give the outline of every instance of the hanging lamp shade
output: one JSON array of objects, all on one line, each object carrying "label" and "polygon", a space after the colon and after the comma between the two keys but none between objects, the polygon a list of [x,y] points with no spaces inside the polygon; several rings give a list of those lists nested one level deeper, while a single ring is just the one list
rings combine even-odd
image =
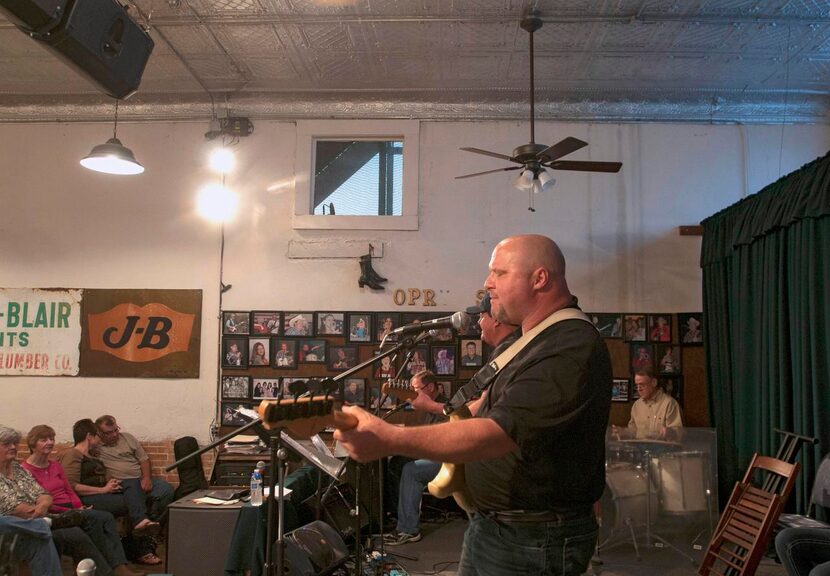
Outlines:
[{"label": "hanging lamp shade", "polygon": [[131,175],[143,173],[145,168],[136,160],[132,151],[123,145],[118,138],[112,137],[104,144],[96,145],[88,155],[80,161],[81,165],[92,170],[105,173],[121,175]]}]

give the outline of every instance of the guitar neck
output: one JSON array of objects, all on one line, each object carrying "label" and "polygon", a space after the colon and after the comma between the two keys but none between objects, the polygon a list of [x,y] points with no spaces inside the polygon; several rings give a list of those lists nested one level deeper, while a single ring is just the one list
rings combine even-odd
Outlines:
[{"label": "guitar neck", "polygon": [[295,437],[302,438],[308,438],[328,427],[332,427],[343,430],[347,430],[355,427],[358,421],[356,417],[336,409],[335,402],[331,397],[320,396],[297,399],[267,400],[262,401],[258,409],[259,415],[264,427],[269,430],[273,429],[284,428],[292,432]]}]

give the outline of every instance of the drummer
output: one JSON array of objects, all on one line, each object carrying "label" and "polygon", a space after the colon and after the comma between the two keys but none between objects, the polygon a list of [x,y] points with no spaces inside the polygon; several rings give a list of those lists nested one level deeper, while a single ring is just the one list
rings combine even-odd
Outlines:
[{"label": "drummer", "polygon": [[631,438],[646,440],[677,441],[681,439],[683,425],[679,404],[675,399],[658,387],[658,383],[650,366],[634,371],[634,383],[638,391],[639,399],[632,405],[631,416],[627,428],[612,427],[612,434],[617,440]]}]

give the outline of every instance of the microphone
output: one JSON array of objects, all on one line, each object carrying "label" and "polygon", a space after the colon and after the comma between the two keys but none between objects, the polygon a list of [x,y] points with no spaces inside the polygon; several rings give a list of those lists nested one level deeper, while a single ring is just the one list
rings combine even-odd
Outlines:
[{"label": "microphone", "polygon": [[392,334],[406,335],[415,333],[419,333],[435,329],[452,328],[458,331],[466,331],[471,322],[471,316],[465,312],[460,311],[449,316],[407,325],[392,330]]},{"label": "microphone", "polygon": [[296,380],[288,384],[288,390],[291,395],[296,398],[308,391],[309,387],[306,381]]},{"label": "microphone", "polygon": [[94,576],[96,572],[96,566],[95,561],[89,558],[85,558],[80,561],[77,566],[76,571],[76,576]]}]

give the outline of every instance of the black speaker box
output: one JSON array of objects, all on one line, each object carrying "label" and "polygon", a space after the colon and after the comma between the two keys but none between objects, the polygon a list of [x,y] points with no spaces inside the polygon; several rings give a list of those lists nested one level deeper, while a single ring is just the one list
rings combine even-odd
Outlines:
[{"label": "black speaker box", "polygon": [[[119,99],[127,98],[138,89],[145,67],[155,43],[146,32],[130,18],[125,7],[115,0],[68,0],[62,18],[58,24],[47,32],[33,36],[103,91],[113,97]],[[39,12],[48,13],[48,0],[0,0],[4,8],[10,11],[9,4],[14,4],[18,14],[26,14],[37,21]]]},{"label": "black speaker box", "polygon": [[330,573],[344,563],[348,558],[349,554],[345,544],[337,532],[332,527],[321,521],[316,521],[299,528],[285,535],[285,564],[287,576],[321,576]]},{"label": "black speaker box", "polygon": [[60,22],[65,12],[67,0],[0,0],[0,8],[13,23],[26,32],[45,33]]}]

